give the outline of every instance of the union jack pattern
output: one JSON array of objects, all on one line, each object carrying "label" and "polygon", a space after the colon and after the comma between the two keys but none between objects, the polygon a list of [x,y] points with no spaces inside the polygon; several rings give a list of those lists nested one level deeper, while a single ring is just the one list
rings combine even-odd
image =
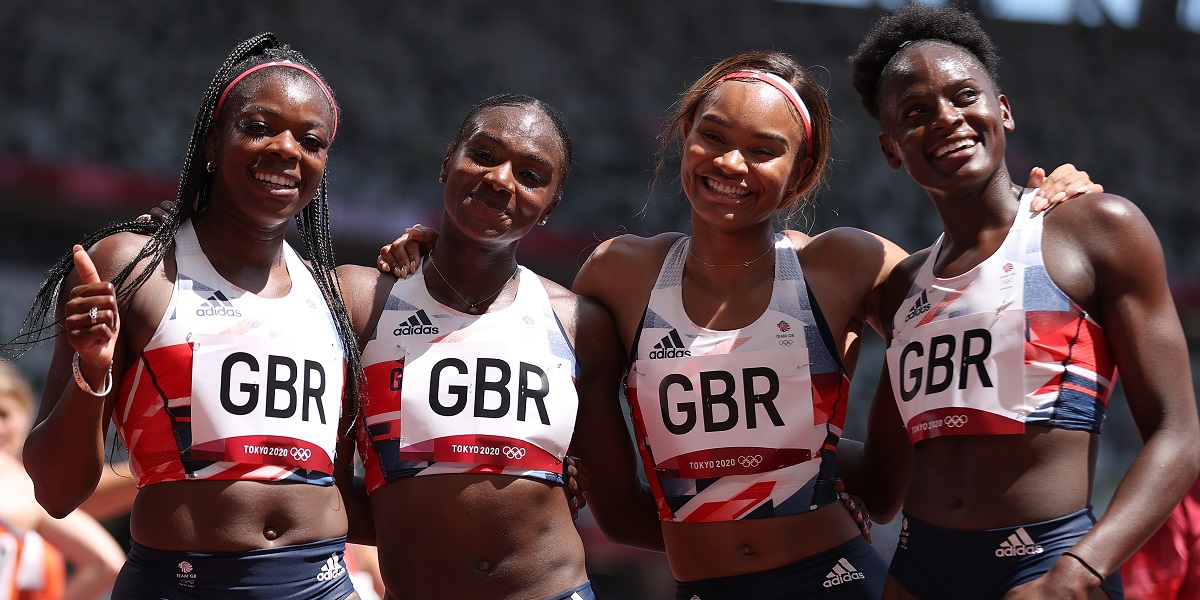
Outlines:
[{"label": "union jack pattern", "polygon": [[[1099,432],[1117,375],[1116,363],[1111,354],[1102,327],[1064,293],[1047,274],[1041,250],[1044,213],[1033,215],[1028,208],[1032,196],[1030,190],[1022,197],[1015,223],[998,250],[969,272],[949,279],[936,278],[932,268],[941,247],[941,238],[932,247],[929,258],[918,273],[892,323],[894,338],[889,354],[906,341],[919,337],[920,328],[962,316],[1013,313],[1023,317],[1023,371],[992,374],[990,378],[1020,382],[1024,403],[1004,419],[1016,426],[1005,426],[967,398],[964,405],[955,404],[906,418],[912,441],[943,435],[1021,433],[1026,424]],[[950,414],[967,423],[914,434],[913,423],[947,418]],[[908,402],[901,400],[897,389],[897,402],[903,415]],[[891,362],[894,382],[898,364]]]},{"label": "union jack pattern", "polygon": [[[191,479],[293,481],[321,485],[333,484],[332,471],[289,467],[269,463],[202,460],[192,456],[192,431],[193,339],[196,334],[204,334],[291,339],[298,345],[323,345],[341,350],[341,342],[322,295],[306,265],[289,245],[284,248],[293,290],[284,298],[264,299],[235,287],[218,274],[203,254],[189,220],[181,226],[174,242],[178,273],[170,303],[156,333],[122,379],[113,419],[129,451],[131,467],[139,488],[154,483]],[[342,391],[340,387],[325,393],[337,400],[326,430],[331,440],[336,439]],[[302,443],[289,439],[290,446]]]},{"label": "union jack pattern", "polygon": [[[849,379],[832,344],[832,338],[804,279],[794,247],[786,237],[777,234],[775,246],[776,277],[769,308],[751,325],[736,331],[713,331],[694,325],[682,305],[682,273],[691,239],[683,237],[674,244],[663,264],[635,340],[625,391],[639,452],[662,520],[704,522],[774,517],[811,511],[834,501],[835,454],[844,424]],[[665,397],[660,400],[660,381],[648,375],[657,360],[692,360],[700,356],[702,367],[679,366],[686,372],[701,368],[705,374],[736,370],[763,374],[769,365],[741,364],[762,357],[803,365],[803,374],[792,374],[791,390],[811,389],[811,399],[781,394],[773,404],[779,413],[804,414],[810,423],[778,420],[773,430],[756,406],[752,397],[746,399],[746,423],[754,419],[763,426],[754,431],[771,433],[765,438],[748,430],[733,439],[726,432],[692,429],[684,433],[667,433],[659,423],[667,421]],[[704,448],[678,454],[683,446]],[[798,411],[794,404],[808,402],[812,404]],[[745,389],[740,393],[759,398]],[[639,396],[639,385],[646,387]]]}]

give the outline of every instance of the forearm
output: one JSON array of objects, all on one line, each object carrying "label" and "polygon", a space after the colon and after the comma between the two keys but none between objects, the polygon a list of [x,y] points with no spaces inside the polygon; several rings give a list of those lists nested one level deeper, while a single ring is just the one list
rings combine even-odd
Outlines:
[{"label": "forearm", "polygon": [[664,551],[661,523],[657,516],[657,509],[652,493],[644,486],[639,486],[639,490],[630,490],[622,500],[614,501],[591,492],[586,493],[588,502],[598,526],[610,542],[658,552]]},{"label": "forearm", "polygon": [[375,530],[369,501],[362,478],[353,478],[348,482],[344,483],[339,481],[338,485],[347,511],[347,542],[356,544],[373,546],[377,544]]},{"label": "forearm", "polygon": [[100,478],[104,466],[106,413],[103,399],[92,396],[82,391],[73,383],[65,387],[57,404],[47,417],[32,429],[26,441],[23,454],[25,466],[34,483],[37,499],[53,517],[60,518],[75,509],[89,497]]}]

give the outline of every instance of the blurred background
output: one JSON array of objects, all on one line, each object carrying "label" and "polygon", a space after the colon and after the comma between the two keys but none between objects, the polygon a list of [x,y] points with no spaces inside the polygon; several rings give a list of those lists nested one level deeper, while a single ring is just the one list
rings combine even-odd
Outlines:
[{"label": "blurred background", "polygon": [[[687,209],[670,168],[650,190],[660,128],[682,89],[715,62],[735,52],[760,48],[787,51],[812,70],[827,89],[834,112],[835,139],[829,183],[803,215],[781,225],[815,233],[836,226],[860,227],[884,235],[911,252],[930,244],[941,228],[922,191],[881,159],[876,126],[857,103],[845,60],[875,17],[899,3],[893,0],[681,0],[378,2],[232,1],[149,3],[133,0],[5,0],[0,3],[0,338],[14,338],[45,270],[85,233],[173,198],[190,130],[205,87],[229,48],[249,35],[269,29],[303,52],[330,81],[344,112],[328,167],[338,261],[371,264],[379,247],[414,222],[438,225],[442,193],[437,177],[446,144],[473,103],[498,92],[521,92],[542,98],[563,111],[575,145],[576,162],[562,203],[549,227],[539,228],[522,244],[522,262],[566,285],[596,242],[623,232],[648,233],[686,229]],[[1135,201],[1155,225],[1165,249],[1176,301],[1193,347],[1200,338],[1200,204],[1189,200],[1200,184],[1200,0],[975,0],[961,3],[978,13],[1002,52],[1001,85],[1012,103],[1017,129],[1009,138],[1008,167],[1020,182],[1031,167],[1073,162],[1108,189]],[[662,557],[607,545],[585,515],[580,519],[597,587],[607,600],[662,597],[672,582]],[[1095,502],[1100,513],[1141,441],[1119,393],[1105,426]],[[883,350],[878,338],[869,333],[854,388],[847,438],[858,436]],[[50,352],[47,344],[17,361],[35,385],[40,385]],[[895,528],[878,527],[875,544],[888,557],[895,544]]]}]

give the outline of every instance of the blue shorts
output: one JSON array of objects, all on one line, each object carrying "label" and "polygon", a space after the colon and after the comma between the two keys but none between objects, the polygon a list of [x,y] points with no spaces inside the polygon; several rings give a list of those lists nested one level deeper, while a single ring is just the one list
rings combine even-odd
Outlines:
[{"label": "blue shorts", "polygon": [[876,600],[881,597],[888,566],[881,555],[863,538],[859,536],[835,548],[774,569],[754,573],[677,583],[675,600],[689,600],[695,596],[707,600],[738,600],[753,598],[757,600],[823,599]]},{"label": "blue shorts", "polygon": [[548,600],[598,600],[598,597],[594,591],[590,581],[582,585],[547,599]]},{"label": "blue shorts", "polygon": [[[1008,590],[1038,578],[1047,572],[1061,556],[1091,529],[1096,521],[1089,508],[1057,519],[1020,526],[980,530],[963,530],[947,529],[925,523],[904,514],[902,528],[889,573],[910,594],[922,600],[952,600],[967,597],[978,599],[1001,598]],[[1125,598],[1119,570],[1110,575],[1100,586],[1112,600]]]},{"label": "blue shorts", "polygon": [[233,598],[251,600],[344,600],[354,589],[344,564],[345,536],[292,546],[254,550],[245,552],[207,553],[163,551],[146,548],[132,541],[128,558],[115,583],[111,596],[112,600],[143,599],[199,600],[217,598]]}]

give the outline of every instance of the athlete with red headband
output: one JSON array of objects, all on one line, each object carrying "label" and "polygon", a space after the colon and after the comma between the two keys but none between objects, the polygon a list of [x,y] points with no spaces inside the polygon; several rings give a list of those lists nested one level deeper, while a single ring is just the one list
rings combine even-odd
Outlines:
[{"label": "athlete with red headband", "polygon": [[[353,399],[359,368],[354,334],[331,274],[334,262],[329,233],[325,165],[338,125],[338,107],[328,86],[303,56],[267,33],[239,43],[216,73],[199,112],[184,165],[175,210],[163,222],[129,221],[91,235],[57,265],[40,291],[27,323],[30,344],[44,337],[38,326],[53,321],[55,348],[38,419],[26,445],[25,459],[40,502],[55,516],[65,515],[89,497],[104,467],[105,432],[111,419],[128,448],[138,491],[130,519],[133,548],[115,586],[113,598],[356,598],[342,559],[349,520],[338,486],[351,481]],[[294,217],[309,258],[305,260],[283,239]]]}]

